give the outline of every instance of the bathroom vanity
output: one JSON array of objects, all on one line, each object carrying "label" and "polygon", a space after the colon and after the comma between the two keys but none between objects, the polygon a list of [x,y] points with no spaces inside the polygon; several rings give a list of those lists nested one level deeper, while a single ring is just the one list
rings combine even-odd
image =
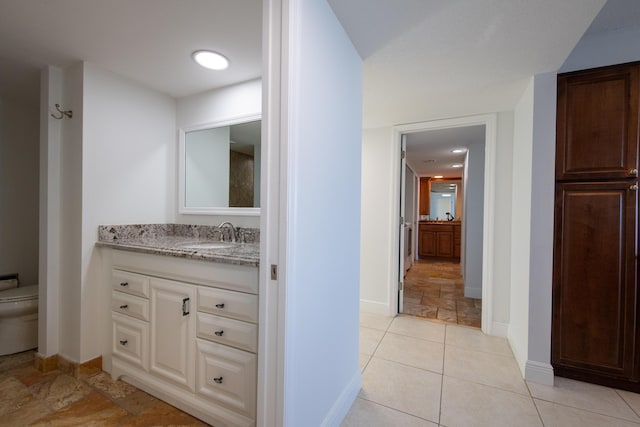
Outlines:
[{"label": "bathroom vanity", "polygon": [[105,269],[111,289],[111,374],[113,378],[120,378],[215,426],[254,426],[256,417],[258,341],[258,243],[222,243],[208,236],[153,233],[142,233],[143,237],[109,238],[109,233],[101,229],[101,239],[98,245],[103,247]]}]

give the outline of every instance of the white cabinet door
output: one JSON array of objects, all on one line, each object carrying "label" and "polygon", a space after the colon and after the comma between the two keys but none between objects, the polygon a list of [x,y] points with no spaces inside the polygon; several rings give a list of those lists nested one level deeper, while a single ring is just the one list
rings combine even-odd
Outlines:
[{"label": "white cabinet door", "polygon": [[151,330],[150,343],[150,371],[192,391],[195,389],[195,371],[194,367],[195,353],[195,299],[196,291],[194,286],[173,281],[151,278],[150,283],[150,305],[151,317],[150,326]]}]

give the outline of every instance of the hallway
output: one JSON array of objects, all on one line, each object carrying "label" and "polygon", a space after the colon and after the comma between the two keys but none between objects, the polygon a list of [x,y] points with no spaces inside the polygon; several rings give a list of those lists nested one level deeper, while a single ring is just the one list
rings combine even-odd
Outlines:
[{"label": "hallway", "polygon": [[640,394],[633,393],[557,377],[553,387],[524,381],[506,339],[487,336],[477,329],[402,316],[394,318],[364,313],[360,315],[360,365],[363,371],[361,391],[341,427],[391,427],[401,426],[410,427],[445,426],[449,427],[490,426],[627,427],[640,425]]},{"label": "hallway", "polygon": [[460,270],[460,262],[440,260],[417,260],[407,273],[404,282],[403,313],[410,315],[439,320],[446,322],[481,328],[481,299],[464,298],[464,285]]}]

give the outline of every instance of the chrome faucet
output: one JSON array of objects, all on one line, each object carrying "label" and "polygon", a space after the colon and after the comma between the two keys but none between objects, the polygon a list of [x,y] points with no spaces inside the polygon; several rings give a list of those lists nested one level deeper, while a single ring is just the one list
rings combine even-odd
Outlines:
[{"label": "chrome faucet", "polygon": [[[227,221],[223,221],[222,223],[218,225],[218,229],[219,227],[220,229],[226,226],[230,227],[231,229],[231,242],[236,242],[236,229],[234,225],[231,222]],[[221,239],[222,241],[222,237],[221,235]]]}]

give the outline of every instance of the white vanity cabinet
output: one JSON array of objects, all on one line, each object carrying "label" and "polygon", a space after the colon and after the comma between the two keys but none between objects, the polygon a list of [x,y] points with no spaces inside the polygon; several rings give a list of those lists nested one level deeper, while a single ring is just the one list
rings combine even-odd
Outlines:
[{"label": "white vanity cabinet", "polygon": [[258,309],[258,268],[252,266],[228,264],[116,250],[110,250],[107,260],[112,290],[111,311],[113,332],[112,337],[111,377],[122,379],[215,426],[242,427],[255,426],[257,385]]}]

